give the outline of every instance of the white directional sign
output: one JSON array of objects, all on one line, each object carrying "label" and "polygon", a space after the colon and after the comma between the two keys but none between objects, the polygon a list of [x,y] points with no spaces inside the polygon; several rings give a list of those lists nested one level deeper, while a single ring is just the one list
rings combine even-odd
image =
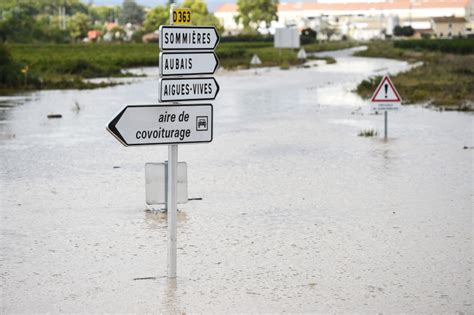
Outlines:
[{"label": "white directional sign", "polygon": [[401,98],[396,90],[394,85],[390,79],[389,76],[385,76],[381,81],[374,93],[371,99],[371,102],[374,110],[384,111],[389,110],[398,110],[401,102]]},{"label": "white directional sign", "polygon": [[153,105],[133,105],[127,106],[108,124],[107,128],[124,146],[137,145],[166,144],[198,143],[205,142],[211,142],[213,138],[213,108],[211,104],[194,104],[192,105],[175,105],[171,106]]},{"label": "white directional sign", "polygon": [[191,26],[187,27],[179,26],[172,26],[162,25],[159,29],[159,42],[160,50],[211,50],[215,49],[219,41],[219,36],[215,27],[209,26]]},{"label": "white directional sign", "polygon": [[217,56],[214,52],[164,52],[160,54],[159,60],[160,76],[186,75],[212,75],[216,71],[219,64]]},{"label": "white directional sign", "polygon": [[160,79],[159,101],[162,102],[184,101],[205,100],[214,100],[218,93],[219,87],[216,80],[212,77],[206,77],[202,78],[166,78]]}]

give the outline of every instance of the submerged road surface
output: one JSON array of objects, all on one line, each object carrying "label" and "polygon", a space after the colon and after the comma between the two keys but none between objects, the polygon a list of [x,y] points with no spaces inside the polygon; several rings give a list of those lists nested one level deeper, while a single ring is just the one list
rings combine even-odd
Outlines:
[{"label": "submerged road surface", "polygon": [[[189,196],[203,199],[178,206],[178,277],[175,282],[166,280],[167,215],[145,212],[144,163],[167,160],[167,146],[122,147],[104,128],[111,118],[126,105],[157,103],[157,68],[152,77],[136,79],[133,84],[95,90],[46,91],[0,99],[0,313],[131,312],[141,313],[242,312],[472,313],[473,153],[473,115],[455,112],[439,112],[417,106],[404,107],[398,112],[389,114],[389,142],[383,142],[383,115],[369,115],[368,104],[351,92],[360,80],[376,74],[394,73],[408,69],[406,62],[350,57],[351,50],[331,53],[338,63],[291,70],[265,69],[220,73],[217,78],[222,90],[214,104],[214,140],[211,144],[180,145],[179,160],[188,162]],[[379,136],[370,138],[358,137],[359,130],[377,128]],[[46,119],[49,113],[62,114],[62,119]]]}]

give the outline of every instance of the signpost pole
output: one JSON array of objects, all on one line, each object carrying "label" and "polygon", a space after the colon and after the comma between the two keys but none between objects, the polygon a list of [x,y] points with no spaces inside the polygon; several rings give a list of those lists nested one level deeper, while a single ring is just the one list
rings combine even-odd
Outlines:
[{"label": "signpost pole", "polygon": [[388,111],[384,111],[384,137],[385,141],[387,141],[388,129]]},{"label": "signpost pole", "polygon": [[177,274],[177,225],[176,221],[177,211],[177,172],[178,150],[178,145],[168,145],[168,186],[167,211],[168,233],[168,278],[176,278]]},{"label": "signpost pole", "polygon": [[[177,225],[176,221],[177,211],[177,174],[178,152],[178,145],[174,144],[168,146],[168,186],[167,207],[168,239],[168,279],[176,278],[177,274]],[[170,25],[173,25],[173,10],[175,9],[175,5],[173,2],[170,7]]]}]

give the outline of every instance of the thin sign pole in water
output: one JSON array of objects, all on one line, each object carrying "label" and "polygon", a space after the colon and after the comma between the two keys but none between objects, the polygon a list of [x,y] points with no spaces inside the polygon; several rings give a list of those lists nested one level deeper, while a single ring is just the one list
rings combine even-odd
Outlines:
[{"label": "thin sign pole in water", "polygon": [[387,140],[388,134],[388,111],[384,111],[384,139]]},{"label": "thin sign pole in water", "polygon": [[[168,278],[176,278],[177,274],[177,225],[176,221],[177,211],[177,175],[178,153],[178,145],[174,144],[168,146],[168,191],[167,206],[168,238]],[[173,25],[173,12],[176,6],[173,2],[170,7],[170,25]]]}]

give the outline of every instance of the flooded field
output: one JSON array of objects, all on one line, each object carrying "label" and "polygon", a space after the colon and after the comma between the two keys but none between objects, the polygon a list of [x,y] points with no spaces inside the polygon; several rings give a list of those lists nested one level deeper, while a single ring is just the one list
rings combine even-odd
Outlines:
[{"label": "flooded field", "polygon": [[[123,147],[105,129],[106,124],[124,105],[157,103],[158,67],[146,78],[136,78],[131,84],[96,90],[44,91],[21,96],[0,98],[0,276],[2,313],[62,312],[209,313],[248,312],[473,313],[472,297],[473,209],[473,115],[459,112],[440,112],[418,106],[403,107],[399,112],[389,114],[389,141],[383,141],[383,115],[370,115],[368,103],[351,92],[361,80],[375,74],[397,73],[410,67],[405,62],[351,57],[351,51],[332,52],[338,63],[289,70],[267,69],[221,72],[216,76],[222,90],[214,103],[214,140],[211,144],[179,145],[179,160],[188,162],[189,196],[203,199],[178,206],[178,280],[166,279],[167,228],[166,215],[146,212],[144,163],[167,160],[167,146]],[[380,133],[375,137],[357,137],[360,130],[374,128]],[[62,119],[47,119],[49,113],[62,114]]]}]

